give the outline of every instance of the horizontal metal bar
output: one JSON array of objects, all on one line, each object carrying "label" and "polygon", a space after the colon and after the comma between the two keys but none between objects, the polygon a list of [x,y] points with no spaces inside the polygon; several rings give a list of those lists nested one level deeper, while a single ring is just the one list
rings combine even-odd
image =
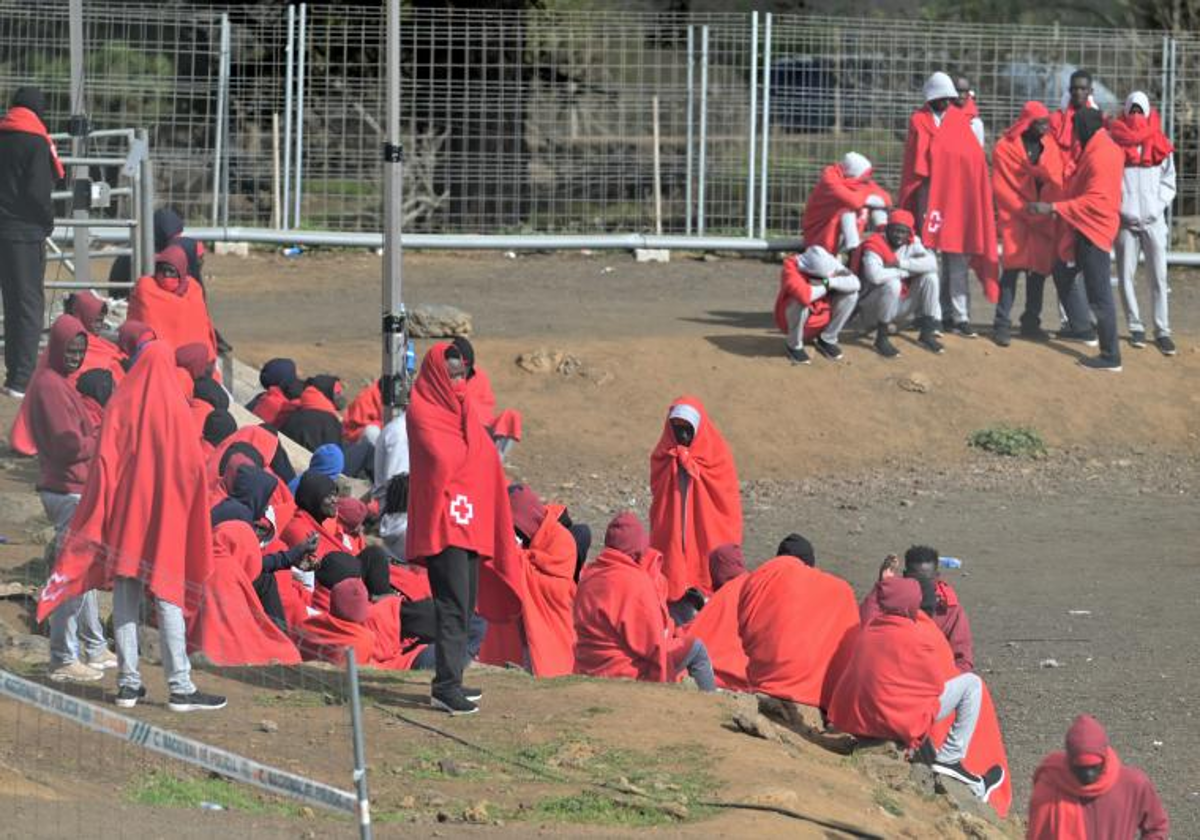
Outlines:
[{"label": "horizontal metal bar", "polygon": [[[123,256],[132,256],[132,248],[119,248],[117,249],[107,249],[100,251],[93,251],[89,253],[89,259],[105,259]],[[45,259],[49,262],[74,261],[74,254],[71,252],[61,252],[63,253],[48,254]]]},{"label": "horizontal metal bar", "polygon": [[[116,187],[110,189],[109,196],[131,196],[133,191],[131,187]],[[74,194],[69,190],[52,192],[52,199],[57,200],[65,200],[72,199]]]},{"label": "horizontal metal bar", "polygon": [[[136,129],[102,129],[88,132],[87,138],[126,137],[132,142],[135,135]],[[51,138],[57,141],[62,140],[68,140],[72,139],[68,133],[51,133]]]},{"label": "horizontal metal bar", "polygon": [[89,282],[67,281],[51,281],[45,283],[44,287],[50,289],[129,289],[134,287],[135,283],[131,282]]},{"label": "horizontal metal bar", "polygon": [[72,219],[54,219],[55,227],[101,227],[124,228],[134,228],[138,226],[137,219],[120,219],[98,218]]},{"label": "horizontal metal bar", "polygon": [[126,158],[92,157],[74,157],[64,156],[60,158],[60,162],[65,166],[124,166],[127,162]]}]

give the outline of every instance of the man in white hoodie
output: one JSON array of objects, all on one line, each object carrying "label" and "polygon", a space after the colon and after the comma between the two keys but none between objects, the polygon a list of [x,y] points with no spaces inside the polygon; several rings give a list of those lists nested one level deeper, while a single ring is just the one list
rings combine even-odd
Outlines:
[{"label": "man in white hoodie", "polygon": [[1126,154],[1120,213],[1120,228],[1115,244],[1116,260],[1123,304],[1133,348],[1146,346],[1146,330],[1141,317],[1136,296],[1135,280],[1140,254],[1145,254],[1156,346],[1165,356],[1176,354],[1169,324],[1167,256],[1169,241],[1166,213],[1176,195],[1176,175],[1171,141],[1161,132],[1159,116],[1150,106],[1149,99],[1143,91],[1134,91],[1126,100],[1122,117],[1112,121],[1108,131]]}]

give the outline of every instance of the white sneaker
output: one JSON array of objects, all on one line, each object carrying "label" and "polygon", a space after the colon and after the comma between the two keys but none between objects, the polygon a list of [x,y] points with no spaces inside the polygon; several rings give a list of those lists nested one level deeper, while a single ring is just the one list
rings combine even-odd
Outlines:
[{"label": "white sneaker", "polygon": [[73,661],[53,669],[50,674],[50,679],[55,682],[69,682],[82,683],[98,681],[103,678],[103,672],[77,661]]},{"label": "white sneaker", "polygon": [[9,387],[5,387],[3,390],[4,394],[16,400],[23,400],[25,393]]}]

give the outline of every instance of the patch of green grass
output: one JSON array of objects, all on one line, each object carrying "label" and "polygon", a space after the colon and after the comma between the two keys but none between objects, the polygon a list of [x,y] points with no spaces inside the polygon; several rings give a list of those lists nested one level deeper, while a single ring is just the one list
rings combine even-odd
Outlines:
[{"label": "patch of green grass", "polygon": [[968,442],[971,447],[981,449],[989,453],[1011,457],[1022,457],[1039,458],[1047,455],[1047,448],[1040,434],[1033,427],[1009,426],[1001,424],[975,431],[968,437]]},{"label": "patch of green grass", "polygon": [[135,803],[148,806],[199,809],[204,802],[216,803],[226,809],[254,813],[299,816],[301,812],[300,806],[265,798],[248,787],[214,776],[199,777],[187,775],[178,775],[162,770],[153,770],[133,782],[127,793],[129,800]]},{"label": "patch of green grass", "polygon": [[631,800],[617,800],[597,791],[587,790],[581,793],[542,800],[534,808],[534,815],[539,818],[558,822],[607,826],[650,827],[673,823],[678,821],[669,814],[648,803],[644,805]]},{"label": "patch of green grass", "polygon": [[874,802],[887,813],[895,817],[903,817],[905,813],[904,809],[897,800],[886,791],[882,789],[877,789],[874,794]]},{"label": "patch of green grass", "polygon": [[312,691],[299,689],[295,690],[256,695],[253,701],[255,705],[267,707],[303,708],[313,708],[331,705],[342,705],[341,701],[329,694]]}]

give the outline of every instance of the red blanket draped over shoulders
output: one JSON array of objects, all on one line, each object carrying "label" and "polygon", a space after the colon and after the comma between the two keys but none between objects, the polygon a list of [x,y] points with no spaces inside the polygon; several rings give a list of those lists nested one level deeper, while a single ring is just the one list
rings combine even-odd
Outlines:
[{"label": "red blanket draped over shoulders", "polygon": [[[1119,216],[1124,165],[1124,153],[1105,130],[1098,130],[1084,149],[1075,171],[1066,184],[1065,198],[1054,202],[1054,209],[1071,230],[1078,232],[1099,248],[1108,251],[1113,247],[1120,224]],[[1065,262],[1075,261],[1073,235],[1066,235],[1060,240],[1059,255]]]},{"label": "red blanket draped over shoulders", "polygon": [[320,660],[339,666],[345,662],[346,648],[354,647],[356,661],[361,665],[366,666],[371,664],[376,644],[375,632],[365,624],[358,624],[338,618],[327,612],[319,612],[306,618],[291,628],[295,643],[304,661]]},{"label": "red blanket draped over shoulders", "polygon": [[413,639],[401,639],[401,597],[388,596],[370,605],[368,617],[364,625],[373,635],[373,645],[371,657],[367,664],[371,667],[392,670],[409,670],[416,659],[426,646]]},{"label": "red blanket draped over shoulders", "polygon": [[[702,402],[695,397],[683,396],[673,401],[671,408],[681,405],[690,406],[700,415],[700,422],[690,446],[685,447],[677,443],[668,418],[650,458],[650,482],[652,497],[650,513],[651,545],[663,554],[663,572],[668,584],[668,601],[678,600],[689,587],[697,587],[707,594],[712,592],[708,557],[719,545],[742,542],[743,524],[739,482],[733,456],[723,436],[706,412]],[[689,476],[685,499],[680,486],[680,471]]]},{"label": "red blanket draped over shoulders", "polygon": [[343,422],[343,437],[346,442],[352,443],[359,440],[367,426],[372,425],[383,428],[383,408],[379,379],[362,389],[347,408]]},{"label": "red blanket draped over shoulders", "polygon": [[782,556],[766,562],[748,575],[739,598],[738,615],[739,634],[747,660],[747,678],[752,690],[815,707],[823,706],[830,692],[826,675],[836,672],[837,664],[847,653],[852,634],[859,624],[858,606],[851,588],[843,579],[806,565],[794,557]]},{"label": "red blanket draped over shoulders", "polygon": [[[209,361],[215,361],[218,355],[214,330],[200,283],[188,282],[183,296],[165,290],[150,276],[144,276],[138,280],[129,298],[128,320],[143,322],[154,330],[159,339],[169,343],[176,348],[195,343],[203,344],[209,351]],[[214,377],[219,380],[219,371],[214,371]]]},{"label": "red blanket draped over shoulders", "polygon": [[140,578],[155,596],[194,613],[211,567],[212,541],[204,460],[188,407],[175,382],[174,350],[166,343],[154,342],[144,348],[134,367],[110,399],[81,501],[65,537],[56,568],[43,592],[37,613],[40,621],[64,599],[91,589],[112,589],[114,577]]},{"label": "red blanket draped over shoulders", "polygon": [[519,614],[524,585],[522,560],[518,555],[507,497],[507,481],[494,444],[466,396],[465,381],[451,381],[444,356],[449,344],[436,344],[426,354],[413,389],[406,420],[409,442],[411,474],[406,555],[423,562],[451,546],[477,552],[481,559],[477,611],[488,620],[505,620]]},{"label": "red blanket draped over shoulders", "polygon": [[523,428],[521,413],[513,409],[504,409],[497,412],[497,401],[489,377],[481,367],[474,366],[474,374],[467,382],[466,390],[468,399],[472,404],[483,424],[497,437],[508,437],[519,442],[522,438]]},{"label": "red blanket draped over shoulders", "polygon": [[582,571],[573,611],[576,634],[575,673],[602,677],[631,679],[653,682],[665,682],[670,678],[668,661],[670,624],[659,583],[658,567],[662,558],[652,549],[647,549],[640,562],[613,548],[606,548]]},{"label": "red blanket draped over shoulders", "polygon": [[890,206],[891,196],[870,178],[850,177],[845,175],[841,164],[836,163],[825,167],[806,202],[801,224],[804,246],[819,245],[832,254],[837,254],[840,218],[846,212],[855,212],[864,207],[869,196],[878,195]]},{"label": "red blanket draped over shoulders", "polygon": [[741,595],[749,574],[743,574],[727,582],[715,593],[692,623],[686,626],[688,633],[703,641],[708,651],[718,685],[728,690],[746,692],[751,690],[747,674],[748,660],[743,649],[738,624],[738,608]]},{"label": "red blanket draped over shoulders", "polygon": [[214,664],[224,666],[263,665],[272,663],[295,664],[300,662],[300,656],[294,645],[266,614],[252,583],[262,572],[262,557],[255,531],[244,521],[228,521],[214,528],[212,570],[204,585],[200,606],[188,626],[189,649],[203,652]]},{"label": "red blanket draped over shoulders", "polygon": [[1055,225],[1051,220],[1029,214],[1025,208],[1030,203],[1044,200],[1063,184],[1063,163],[1059,146],[1049,134],[1041,139],[1042,152],[1037,165],[1030,162],[1019,131],[1015,135],[1011,131],[1000,138],[994,147],[992,161],[993,168],[992,181],[997,210],[1005,269],[1026,269],[1046,276],[1052,271],[1056,249]]}]

